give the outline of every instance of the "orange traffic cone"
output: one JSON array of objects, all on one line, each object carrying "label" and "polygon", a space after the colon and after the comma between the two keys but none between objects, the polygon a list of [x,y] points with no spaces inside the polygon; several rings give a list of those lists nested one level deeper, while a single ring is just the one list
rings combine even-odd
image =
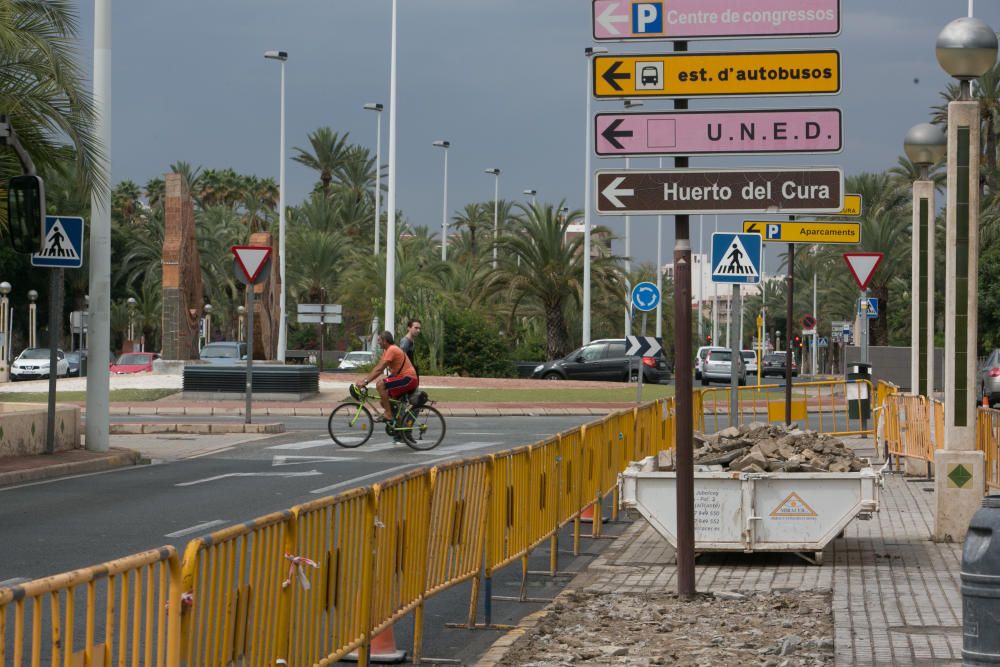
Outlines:
[{"label": "orange traffic cone", "polygon": [[[393,626],[390,626],[372,638],[369,651],[369,662],[386,664],[391,663],[400,663],[406,660],[406,650],[397,649],[394,637]],[[344,657],[344,661],[358,661],[358,651],[355,651]]]},{"label": "orange traffic cone", "polygon": [[[583,523],[593,523],[594,519],[595,507],[596,503],[592,503],[583,510],[580,515],[580,521]],[[601,520],[602,524],[604,520],[602,515]]]},{"label": "orange traffic cone", "polygon": [[982,402],[981,403],[982,407],[986,408],[990,408],[990,405],[988,396],[984,395],[982,398]]}]

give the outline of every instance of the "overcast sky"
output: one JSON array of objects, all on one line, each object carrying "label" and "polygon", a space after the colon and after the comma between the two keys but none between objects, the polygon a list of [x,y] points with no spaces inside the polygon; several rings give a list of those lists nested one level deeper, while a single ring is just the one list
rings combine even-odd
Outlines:
[{"label": "overcast sky", "polygon": [[[295,146],[308,147],[306,134],[324,125],[349,134],[352,141],[375,147],[375,114],[361,109],[366,102],[389,102],[391,0],[176,0],[157,2],[119,0],[113,4],[112,97],[112,180],[132,179],[141,185],[165,172],[176,161],[278,178],[279,64],[263,59],[265,49],[287,50],[287,142],[289,159]],[[501,167],[500,197],[523,200],[522,190],[534,187],[546,203],[566,199],[573,209],[583,206],[586,61],[582,49],[592,45],[589,0],[400,0],[398,28],[398,206],[412,224],[441,228],[442,154],[431,141],[449,139],[449,210],[493,197],[493,178],[482,170]],[[840,37],[808,40],[771,39],[690,42],[691,52],[836,48],[842,55],[844,91],[840,96],[737,99],[690,102],[691,109],[733,109],[835,106],[844,111],[845,150],[839,154],[751,158],[692,158],[691,167],[841,165],[846,174],[887,169],[895,164],[907,128],[924,121],[949,80],[933,56],[936,36],[949,21],[967,13],[967,0],[843,0],[843,29]],[[655,259],[655,218],[633,218],[633,256],[641,262]],[[311,189],[317,174],[289,160],[286,177],[289,204],[299,203]],[[93,2],[80,2],[83,59],[88,71],[92,65]],[[978,0],[975,15],[1000,29],[1000,3]],[[611,53],[670,51],[669,42],[647,42],[637,46],[610,44]],[[663,257],[670,258],[673,242],[672,218],[665,218]],[[672,102],[647,100],[643,110],[669,110]],[[621,102],[594,102],[593,112],[621,109]],[[593,159],[593,168],[618,168],[622,160]],[[387,153],[388,115],[383,113],[383,162]],[[595,217],[622,234],[621,219]],[[736,217],[720,217],[721,230],[736,229]],[[633,159],[633,167],[655,167],[656,159]]]}]

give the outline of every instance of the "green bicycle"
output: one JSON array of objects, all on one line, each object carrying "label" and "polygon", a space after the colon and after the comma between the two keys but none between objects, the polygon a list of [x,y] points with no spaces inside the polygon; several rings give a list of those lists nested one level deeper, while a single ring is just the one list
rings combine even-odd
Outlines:
[{"label": "green bicycle", "polygon": [[[418,391],[390,401],[393,417],[392,421],[385,423],[387,435],[401,438],[410,448],[420,451],[433,449],[443,440],[446,430],[445,420],[439,411],[427,401],[426,392]],[[352,384],[349,389],[353,400],[342,403],[335,407],[328,418],[328,430],[335,443],[342,447],[349,448],[359,447],[369,440],[373,432],[375,423],[369,401],[377,399],[377,394],[371,396],[367,388],[360,388]],[[375,408],[379,414],[381,408]]]}]

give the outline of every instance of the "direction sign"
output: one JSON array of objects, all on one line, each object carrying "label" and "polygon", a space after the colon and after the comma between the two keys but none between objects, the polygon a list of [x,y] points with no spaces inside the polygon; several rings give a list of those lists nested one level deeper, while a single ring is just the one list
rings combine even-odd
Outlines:
[{"label": "direction sign", "polygon": [[876,269],[884,257],[883,253],[860,253],[844,253],[843,256],[856,282],[861,290],[865,290],[870,282]]},{"label": "direction sign", "polygon": [[842,210],[833,215],[849,217],[858,217],[862,215],[863,202],[862,195],[858,194],[844,194],[844,204]]},{"label": "direction sign", "polygon": [[626,336],[626,346],[627,344],[626,356],[636,356],[651,357],[659,353],[662,348],[662,339],[651,336]]},{"label": "direction sign", "polygon": [[631,304],[638,310],[642,312],[648,312],[654,310],[660,302],[660,293],[655,284],[650,282],[639,282],[633,289],[631,295]]},{"label": "direction sign", "polygon": [[235,257],[236,263],[245,278],[248,284],[255,284],[266,279],[266,274],[261,273],[265,264],[270,257],[272,249],[268,246],[234,246],[231,248]]},{"label": "direction sign", "polygon": [[736,3],[713,0],[679,0],[647,2],[622,0],[593,0],[593,37],[595,41],[624,41],[658,39],[685,40],[752,37],[835,36],[840,32],[840,9],[838,0],[811,0],[807,3],[797,0],[746,0]]},{"label": "direction sign", "polygon": [[805,168],[799,169],[760,168],[729,170],[651,170],[647,171],[603,170],[596,172],[596,209],[599,214],[616,215],[631,213],[651,214],[718,213],[813,213],[840,210],[842,206],[843,174],[839,168]]},{"label": "direction sign", "polygon": [[817,346],[819,348],[825,348],[829,347],[829,339],[826,337],[821,337],[818,339]]},{"label": "direction sign", "polygon": [[712,283],[749,284],[759,283],[761,278],[760,271],[762,246],[761,237],[756,234],[717,233],[712,234]]},{"label": "direction sign", "polygon": [[32,266],[54,268],[81,268],[83,261],[84,218],[80,217],[56,216],[46,216],[44,227],[44,238],[43,247],[40,252],[32,254],[30,262]]},{"label": "direction sign", "polygon": [[839,52],[832,50],[817,51],[764,52],[750,53],[671,53],[667,54],[594,56],[593,79],[594,98],[629,99],[641,97],[682,98],[738,96],[838,94],[841,89]]},{"label": "direction sign", "polygon": [[861,223],[851,222],[798,221],[791,222],[777,221],[758,221],[744,220],[743,225],[743,232],[760,234],[765,242],[827,244],[859,244],[861,240]]},{"label": "direction sign", "polygon": [[842,125],[840,109],[793,109],[787,110],[719,111],[682,111],[643,113],[601,113],[595,117],[595,152],[602,157],[665,155],[831,152],[839,152],[842,148]]}]

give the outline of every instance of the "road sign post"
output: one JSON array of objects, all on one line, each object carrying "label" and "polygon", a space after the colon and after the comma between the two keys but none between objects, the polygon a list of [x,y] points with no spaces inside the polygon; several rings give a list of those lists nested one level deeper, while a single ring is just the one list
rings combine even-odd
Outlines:
[{"label": "road sign post", "polygon": [[642,357],[653,357],[661,351],[662,347],[662,342],[661,338],[645,336],[647,312],[643,312],[642,335],[638,336],[626,335],[626,356],[637,359],[637,386],[636,403],[641,402],[641,395],[643,380]]},{"label": "road sign post", "polygon": [[255,300],[254,285],[268,281],[272,250],[270,246],[233,246],[232,251],[234,255],[234,273],[239,281],[246,285],[247,297],[247,353],[245,397],[245,424],[252,424],[252,402],[254,342],[254,310]]},{"label": "road sign post", "polygon": [[[645,281],[636,284],[631,293],[631,303],[633,307],[643,313],[641,329],[641,335],[645,337],[648,312],[656,309],[660,302],[661,298],[659,290],[654,283]],[[641,401],[641,395],[643,379],[642,356],[652,356],[654,352],[649,355],[641,353],[637,358],[637,403]],[[659,349],[659,343],[656,348]]]}]

